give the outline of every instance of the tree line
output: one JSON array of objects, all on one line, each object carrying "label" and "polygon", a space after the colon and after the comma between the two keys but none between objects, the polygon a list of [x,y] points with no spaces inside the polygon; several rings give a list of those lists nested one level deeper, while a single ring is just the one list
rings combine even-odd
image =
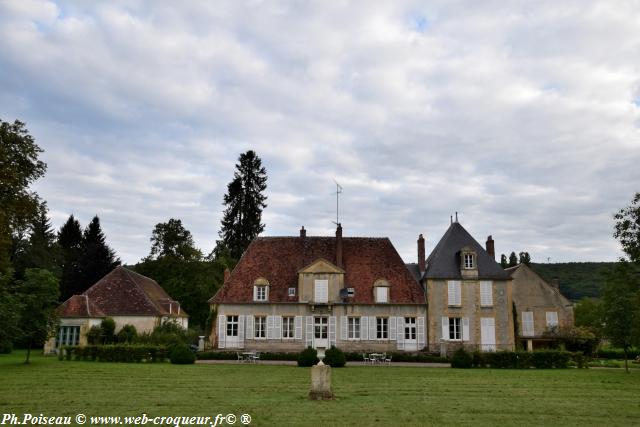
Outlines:
[{"label": "tree line", "polygon": [[[0,119],[0,352],[10,352],[14,344],[28,348],[27,364],[31,347],[41,345],[58,328],[55,310],[59,304],[73,295],[80,294],[122,262],[108,245],[97,215],[83,228],[73,213],[59,230],[53,231],[46,202],[32,189],[32,184],[45,175],[47,166],[39,157],[43,151],[36,143],[22,121],[6,122]],[[240,155],[223,201],[224,211],[219,236],[213,251],[206,256],[195,245],[191,234],[178,218],[170,218],[167,222],[156,224],[151,233],[149,255],[130,268],[154,279],[190,313],[190,325],[203,333],[209,314],[208,300],[222,284],[225,269],[232,269],[248,245],[266,227],[261,221],[262,210],[266,207],[266,170],[255,151],[248,151]]]}]

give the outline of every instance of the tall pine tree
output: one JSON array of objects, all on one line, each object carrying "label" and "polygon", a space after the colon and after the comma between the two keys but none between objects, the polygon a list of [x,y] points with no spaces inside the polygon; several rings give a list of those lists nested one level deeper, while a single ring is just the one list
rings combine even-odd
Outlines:
[{"label": "tall pine tree", "polygon": [[81,293],[79,279],[80,281],[79,263],[82,246],[82,232],[80,224],[71,214],[67,221],[60,229],[58,233],[58,245],[60,249],[61,269],[60,292],[60,300],[65,301],[73,295]]},{"label": "tall pine tree", "polygon": [[86,228],[83,234],[80,250],[79,267],[79,283],[80,293],[87,289],[112,270],[121,263],[116,256],[114,251],[106,244],[106,240],[100,225],[100,219],[95,215],[91,222]]},{"label": "tall pine tree", "polygon": [[509,262],[508,266],[511,267],[518,265],[518,259],[515,253],[516,252],[512,252],[509,257]]},{"label": "tall pine tree", "polygon": [[251,150],[240,155],[233,180],[229,183],[227,193],[224,197],[225,208],[220,235],[221,239],[218,243],[216,253],[223,253],[226,249],[233,258],[238,259],[246,249],[252,240],[264,230],[265,225],[261,223],[262,210],[267,206],[265,202],[267,197],[263,193],[267,187],[266,183],[267,179],[266,169],[262,165],[261,159]]},{"label": "tall pine tree", "polygon": [[60,262],[59,250],[56,238],[56,233],[52,230],[51,222],[47,215],[48,210],[46,202],[42,202],[39,207],[37,217],[31,222],[29,237],[23,245],[24,247],[18,255],[14,263],[15,272],[17,279],[23,279],[25,270],[31,268],[40,268],[45,269],[53,273],[56,277],[60,276]]}]

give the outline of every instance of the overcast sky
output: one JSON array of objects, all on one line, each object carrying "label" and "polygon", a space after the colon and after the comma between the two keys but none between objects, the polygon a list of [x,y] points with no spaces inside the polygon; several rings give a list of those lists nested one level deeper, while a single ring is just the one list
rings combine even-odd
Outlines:
[{"label": "overcast sky", "polygon": [[47,202],[56,229],[73,213],[85,226],[96,213],[100,218],[109,243],[125,263],[135,263],[150,252],[150,234],[156,223],[179,217],[206,254],[213,248],[219,230],[223,197],[239,154],[251,148],[259,154],[268,172],[268,205],[263,215],[267,235],[296,235],[303,224],[311,235],[333,235],[335,228],[335,178],[342,186],[340,217],[346,236],[388,236],[406,262],[416,262],[416,236],[425,233],[428,254],[448,227],[451,215],[458,210],[461,224],[481,243],[492,233],[497,253],[528,250],[534,262],[609,261],[622,255],[612,235],[614,212],[629,204],[640,183],[640,3],[636,1],[489,2],[461,1],[386,2],[306,1],[281,2],[243,1],[215,2],[136,1],[116,2],[0,0],[0,118],[6,121],[23,120],[44,151],[48,172],[34,187]]}]

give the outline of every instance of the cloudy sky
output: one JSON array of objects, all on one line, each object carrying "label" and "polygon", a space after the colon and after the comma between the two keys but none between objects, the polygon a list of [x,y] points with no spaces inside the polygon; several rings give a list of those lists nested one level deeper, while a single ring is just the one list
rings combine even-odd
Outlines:
[{"label": "cloudy sky", "polygon": [[0,0],[0,119],[24,121],[44,152],[49,172],[34,187],[47,202],[56,229],[73,213],[85,226],[94,214],[99,215],[109,242],[125,263],[133,263],[148,254],[154,224],[179,217],[206,254],[215,246],[222,210],[222,199],[240,153],[253,148],[268,169],[268,206],[264,213],[265,235],[296,235],[303,224],[311,235],[333,235],[335,215],[335,178],[343,187],[340,216],[346,236],[389,236],[406,262],[415,262],[417,234],[425,233],[428,253],[449,225],[450,217],[457,210],[462,224],[482,243],[492,233],[498,253],[528,250],[536,262],[613,260],[621,255],[612,233],[614,211],[628,204],[640,185],[640,5],[639,1],[485,2],[480,8],[475,1],[370,2],[324,1],[247,1],[209,2],[141,1],[115,2]]}]

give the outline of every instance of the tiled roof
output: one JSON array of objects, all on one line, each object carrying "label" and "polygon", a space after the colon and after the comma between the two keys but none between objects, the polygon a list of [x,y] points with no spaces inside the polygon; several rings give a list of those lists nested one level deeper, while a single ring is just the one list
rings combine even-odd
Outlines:
[{"label": "tiled roof", "polygon": [[478,269],[478,279],[508,280],[510,277],[501,267],[471,235],[464,228],[460,223],[453,222],[438,243],[427,259],[427,265],[425,277],[435,279],[462,279],[460,268],[460,252],[462,248],[469,247],[476,252],[476,261]]},{"label": "tiled roof", "polygon": [[119,266],[101,279],[94,285],[82,294],[73,296],[63,303],[58,309],[58,316],[63,317],[97,317],[130,315],[135,316],[165,316],[188,317],[187,313],[181,309],[179,303],[173,300],[154,280]]},{"label": "tiled roof", "polygon": [[[298,302],[298,297],[288,298],[288,288],[298,286],[298,271],[321,258],[336,263],[336,237],[260,237],[252,242],[223,286],[209,302],[214,303],[247,303],[253,301],[253,284],[256,278],[265,277],[270,283],[269,302]],[[388,238],[371,238],[343,237],[342,242],[342,267],[345,271],[345,286],[355,288],[353,303],[369,304],[374,302],[373,285],[376,280],[383,278],[390,282],[390,303],[424,304],[424,295],[421,287],[411,274]]]}]

